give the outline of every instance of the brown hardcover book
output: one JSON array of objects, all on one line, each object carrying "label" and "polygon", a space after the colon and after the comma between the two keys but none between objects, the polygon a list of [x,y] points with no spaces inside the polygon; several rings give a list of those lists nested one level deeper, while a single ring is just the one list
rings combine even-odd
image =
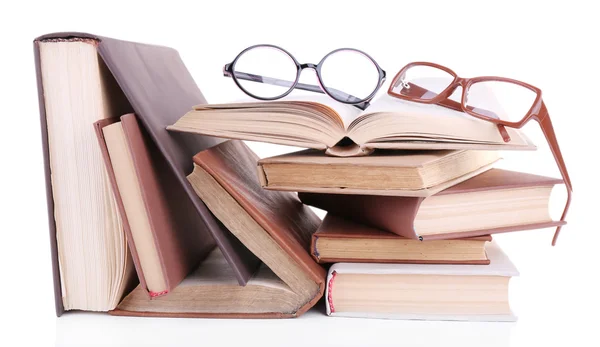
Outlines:
[{"label": "brown hardcover book", "polygon": [[437,150],[439,151],[380,151],[368,156],[356,157],[333,157],[316,150],[305,150],[298,152],[262,159],[258,163],[259,177],[264,188],[274,190],[342,194],[358,194],[427,197],[490,169],[493,163],[499,159],[498,151]]},{"label": "brown hardcover book", "polygon": [[318,263],[356,262],[373,263],[405,263],[428,264],[478,264],[485,265],[489,264],[485,249],[485,244],[493,239],[490,235],[461,239],[421,241],[407,238],[328,214],[319,228],[312,238],[311,247],[311,253]]},{"label": "brown hardcover book", "polygon": [[174,288],[200,263],[214,247],[211,243],[204,242],[202,234],[197,232],[197,225],[202,224],[202,219],[195,211],[194,207],[158,149],[147,133],[139,124],[134,114],[128,114],[121,117],[102,120],[95,123],[96,132],[113,191],[141,286],[152,297],[168,294]]},{"label": "brown hardcover book", "polygon": [[113,314],[125,315],[196,317],[224,317],[269,318],[295,317],[303,313],[315,304],[323,294],[326,271],[313,260],[309,253],[310,241],[320,222],[319,218],[292,193],[264,191],[256,180],[255,169],[257,157],[242,141],[228,141],[194,156],[194,172],[187,177],[197,193],[221,222],[252,252],[263,262],[259,269],[245,287],[238,286],[231,271],[226,269],[221,255],[217,249],[199,267],[168,295],[151,299],[139,288],[135,289],[120,304]]},{"label": "brown hardcover book", "polygon": [[552,227],[566,223],[552,220],[549,213],[550,194],[554,186],[563,182],[558,179],[511,171],[496,169],[492,169],[429,197],[412,197],[300,193],[299,197],[304,203],[346,218],[409,238],[425,240],[463,238],[506,232]]},{"label": "brown hardcover book", "polygon": [[[203,222],[195,226],[206,245],[217,244],[236,275],[238,283],[245,284],[258,265],[258,260],[214,218],[187,182],[186,177],[193,169],[190,159],[197,152],[220,143],[222,139],[185,134],[170,134],[165,129],[194,105],[207,102],[176,51],[170,48],[123,41],[82,33],[54,33],[34,39],[34,49],[38,87],[52,261],[57,316],[70,309],[105,311],[114,308],[126,287],[127,269],[124,254],[128,253],[122,226],[92,125],[97,120],[117,117],[130,112],[136,112],[141,124],[160,151]],[[88,269],[98,269],[96,262],[111,264],[112,268],[91,275]],[[89,281],[85,287],[80,285],[82,277]],[[109,283],[122,283],[113,288],[106,288]],[[113,240],[105,244],[94,240]]]},{"label": "brown hardcover book", "polygon": [[375,149],[441,149],[530,150],[536,148],[521,130],[507,128],[511,141],[506,143],[494,124],[476,119],[466,114],[436,105],[427,105],[401,100],[384,94],[372,101],[370,105],[364,112],[353,106],[335,101],[325,95],[314,95],[303,97],[288,97],[284,100],[264,102],[259,101],[208,105],[198,105],[181,117],[169,130],[253,141],[260,141],[323,150],[333,156],[358,156],[371,153]]}]

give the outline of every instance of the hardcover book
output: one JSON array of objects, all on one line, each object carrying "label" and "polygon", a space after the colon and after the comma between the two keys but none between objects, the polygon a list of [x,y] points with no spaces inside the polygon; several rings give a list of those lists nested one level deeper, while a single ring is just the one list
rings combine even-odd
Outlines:
[{"label": "hardcover book", "polygon": [[486,266],[472,265],[389,264],[367,263],[337,263],[330,268],[327,279],[326,311],[328,315],[335,316],[398,319],[481,321],[516,321],[510,307],[509,296],[509,282],[511,278],[518,275],[517,269],[495,241],[487,245],[487,253],[491,264]]},{"label": "hardcover book", "polygon": [[197,152],[221,143],[221,139],[196,135],[168,133],[165,128],[194,106],[207,102],[176,51],[171,48],[123,41],[82,33],[56,33],[39,37],[34,41],[46,183],[49,224],[57,315],[71,309],[106,311],[115,307],[126,290],[132,271],[127,265],[128,251],[122,225],[92,125],[96,121],[135,112],[141,124],[164,157],[167,164],[203,222],[195,226],[206,244],[207,255],[215,243],[219,246],[225,259],[233,269],[238,283],[243,285],[250,279],[259,261],[232,235],[218,222],[194,192],[185,178],[193,169],[190,159]]},{"label": "hardcover book", "polygon": [[203,317],[225,317],[270,318],[297,317],[315,304],[323,294],[326,271],[314,261],[309,254],[310,240],[320,221],[311,209],[300,202],[295,194],[283,192],[271,192],[261,189],[254,170],[258,157],[241,141],[229,141],[199,153],[193,158],[194,170],[188,177],[193,188],[214,214],[262,263],[244,288],[238,285],[232,270],[228,269],[218,248],[190,275],[168,295],[150,299],[141,286],[135,289],[111,313],[121,315]]},{"label": "hardcover book", "polygon": [[495,125],[444,107],[404,101],[384,94],[372,102],[369,108],[362,112],[354,106],[337,102],[323,95],[287,97],[281,100],[265,102],[258,101],[208,105],[204,104],[198,105],[170,126],[169,130],[238,139],[265,142],[324,150],[330,155],[341,156],[355,156],[369,154],[374,149],[449,149],[530,150],[536,148],[520,130],[507,128],[510,141],[506,143]]},{"label": "hardcover book", "polygon": [[150,137],[139,124],[134,114],[128,114],[121,117],[102,120],[95,123],[96,133],[127,238],[141,287],[152,297],[169,294],[215,247],[211,242],[206,242],[197,230],[197,226],[203,223],[183,189],[178,183],[164,158]]},{"label": "hardcover book", "polygon": [[499,159],[498,151],[439,150],[425,151],[379,151],[369,156],[355,157],[333,157],[316,150],[306,150],[262,159],[258,163],[258,174],[264,189],[335,194],[357,194],[424,197],[432,195],[490,169],[493,163]]},{"label": "hardcover book", "polygon": [[551,191],[556,184],[560,184],[563,180],[518,172],[496,169],[492,169],[428,197],[415,197],[303,193],[299,193],[300,199],[306,204],[325,210],[334,215],[339,216],[411,239],[430,240],[472,237],[498,233],[552,227],[565,224],[565,222],[552,220],[549,211]]},{"label": "hardcover book", "polygon": [[377,263],[409,263],[432,264],[476,264],[485,265],[489,264],[485,249],[485,244],[493,239],[488,235],[484,236],[460,239],[420,241],[403,237],[392,233],[380,230],[342,218],[327,214],[317,232],[313,235],[311,243],[311,253],[318,263],[356,262]]}]

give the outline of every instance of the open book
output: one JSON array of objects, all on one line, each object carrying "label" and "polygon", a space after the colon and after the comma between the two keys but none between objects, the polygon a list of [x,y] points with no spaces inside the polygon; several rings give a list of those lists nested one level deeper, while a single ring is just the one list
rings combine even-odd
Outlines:
[{"label": "open book", "polygon": [[247,102],[196,106],[167,129],[171,131],[187,132],[236,139],[265,142],[324,150],[330,155],[351,156],[368,154],[374,149],[449,149],[534,150],[535,146],[520,130],[506,128],[511,141],[505,142],[496,125],[473,117],[465,113],[435,105],[422,104],[401,100],[384,94],[375,100],[367,110],[362,111],[355,107],[337,102],[321,95],[301,98],[297,96],[272,102]]}]

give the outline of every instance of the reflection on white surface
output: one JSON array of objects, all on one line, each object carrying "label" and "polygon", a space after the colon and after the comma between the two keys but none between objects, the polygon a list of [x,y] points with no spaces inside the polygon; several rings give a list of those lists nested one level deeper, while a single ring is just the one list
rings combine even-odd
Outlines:
[{"label": "reflection on white surface", "polygon": [[395,345],[416,346],[509,346],[511,332],[518,323],[415,321],[405,321],[327,317],[316,308],[298,319],[270,320],[240,320],[153,318],[116,317],[103,314],[79,313],[67,313],[56,321],[56,346],[135,346],[139,345],[214,346],[222,345],[299,346],[379,346]]}]

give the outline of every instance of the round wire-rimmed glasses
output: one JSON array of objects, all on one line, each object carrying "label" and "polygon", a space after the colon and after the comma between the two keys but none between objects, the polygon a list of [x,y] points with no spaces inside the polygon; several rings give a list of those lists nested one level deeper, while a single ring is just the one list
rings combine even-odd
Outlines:
[{"label": "round wire-rimmed glasses", "polygon": [[[276,100],[286,96],[296,89],[326,94],[333,99],[339,102],[353,105],[363,110],[367,107],[385,80],[386,73],[371,56],[362,51],[352,48],[342,48],[334,50],[324,56],[318,64],[309,63],[301,64],[287,51],[275,45],[261,44],[249,47],[240,52],[232,62],[224,66],[223,70],[224,76],[231,77],[237,86],[245,93],[251,97],[261,100]],[[299,82],[303,69],[311,69],[316,72],[318,85],[303,83]]]},{"label": "round wire-rimmed glasses", "polygon": [[[567,201],[560,220],[561,224],[557,228],[552,242],[554,246],[562,226],[566,224],[566,216],[572,199],[572,185],[547,108],[542,98],[542,93],[540,89],[529,84],[509,78],[489,76],[470,78],[462,78],[448,68],[434,63],[426,62],[414,62],[408,64],[398,72],[392,81],[388,90],[388,95],[398,98],[415,102],[438,105],[464,112],[470,115],[496,124],[504,140],[508,142],[510,138],[507,133],[505,127],[520,129],[531,120],[537,121],[540,126],[558,166],[567,190]],[[460,85],[462,92],[460,101],[449,99]]]}]

